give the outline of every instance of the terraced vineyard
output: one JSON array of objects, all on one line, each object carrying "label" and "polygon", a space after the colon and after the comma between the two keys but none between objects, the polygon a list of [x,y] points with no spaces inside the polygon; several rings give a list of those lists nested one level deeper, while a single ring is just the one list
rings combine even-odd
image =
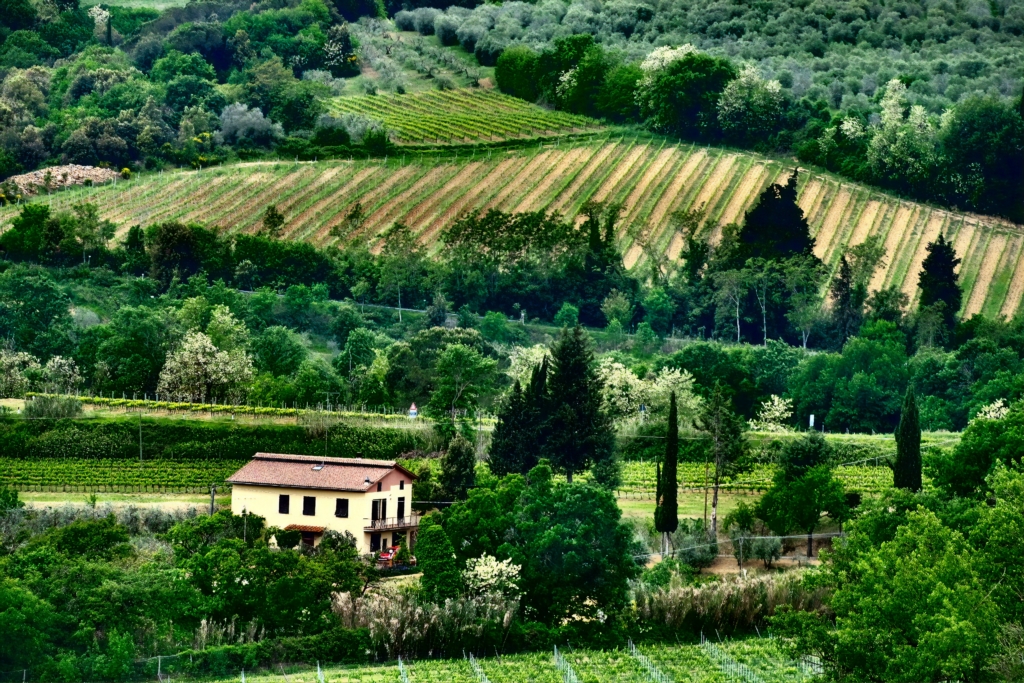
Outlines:
[{"label": "terraced vineyard", "polygon": [[24,459],[0,458],[0,486],[9,486],[20,491],[158,493],[186,493],[205,492],[211,484],[221,485],[225,479],[239,469],[246,461],[225,461],[221,460],[181,461],[160,460],[143,462],[121,459]]},{"label": "terraced vineyard", "polygon": [[596,120],[559,111],[548,110],[519,99],[489,90],[456,89],[445,91],[429,91],[413,94],[391,95],[371,95],[334,98],[331,103],[332,113],[354,113],[380,120],[393,135],[397,143],[442,143],[487,141],[527,137],[546,137],[600,130],[600,125]]},{"label": "terraced vineyard", "polygon": [[[667,680],[698,683],[725,683],[732,680],[745,680],[728,675],[730,658],[742,659],[746,669],[765,682],[778,683],[802,683],[811,679],[804,669],[785,657],[776,642],[766,638],[723,642],[718,647],[726,660],[716,662],[701,645],[670,645],[640,646],[639,650]],[[478,683],[486,680],[492,683],[560,683],[565,679],[556,666],[551,651],[475,659],[476,668],[468,659],[402,661],[408,683]],[[560,648],[565,662],[573,669],[579,680],[588,683],[645,683],[653,679],[626,648],[608,651],[576,650]],[[322,669],[323,679],[318,679],[316,669],[288,671],[288,679],[294,683],[382,683],[404,680],[396,661],[381,665],[326,667]],[[276,672],[261,674],[246,672],[246,680],[251,683],[268,683],[279,681],[282,675]],[[165,664],[170,670],[175,665],[168,660]]]},{"label": "terraced vineyard", "polygon": [[[381,232],[399,220],[412,228],[424,244],[434,244],[441,230],[463,212],[496,208],[508,211],[549,210],[573,217],[587,199],[623,202],[624,208],[620,245],[629,268],[647,259],[633,235],[638,235],[652,252],[677,259],[683,240],[670,219],[675,210],[704,206],[707,212],[706,235],[716,240],[723,225],[739,221],[766,184],[785,179],[792,165],[754,155],[674,143],[656,136],[639,135],[607,135],[573,143],[565,139],[523,150],[448,149],[443,157],[418,155],[383,160],[306,163],[267,162],[149,175],[110,186],[76,189],[36,200],[67,208],[83,199],[99,204],[101,216],[119,224],[122,234],[130,225],[170,220],[197,221],[222,227],[228,233],[255,232],[264,209],[273,202],[285,215],[285,237],[327,246],[340,240],[376,242]],[[873,289],[896,283],[913,299],[926,245],[943,230],[963,260],[964,314],[1013,315],[1019,310],[1024,290],[1024,230],[993,218],[963,214],[902,200],[821,173],[803,173],[800,182],[800,200],[817,240],[816,253],[835,269],[844,249],[876,234],[883,239],[889,255],[872,283]],[[368,217],[357,232],[341,235],[337,233],[349,208],[359,201]],[[0,230],[17,214],[17,207],[0,208]]]}]

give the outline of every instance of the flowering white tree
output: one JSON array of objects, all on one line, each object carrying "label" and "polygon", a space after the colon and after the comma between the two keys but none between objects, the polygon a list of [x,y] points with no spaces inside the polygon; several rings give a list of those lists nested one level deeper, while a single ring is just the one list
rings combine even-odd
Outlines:
[{"label": "flowering white tree", "polygon": [[718,103],[718,118],[723,131],[727,137],[740,140],[755,141],[763,140],[773,132],[778,124],[782,114],[783,100],[780,81],[763,79],[754,66],[749,65],[744,68],[739,77],[729,83],[723,91]]},{"label": "flowering white tree", "polygon": [[509,354],[509,366],[505,371],[514,383],[517,379],[523,387],[529,383],[533,369],[542,362],[548,354],[548,350],[546,346],[538,344],[530,347],[520,346],[513,346]]},{"label": "flowering white tree", "polygon": [[82,379],[74,360],[60,356],[53,356],[46,364],[43,370],[47,390],[59,393],[71,393],[81,385]]},{"label": "flowering white tree", "polygon": [[246,347],[249,341],[249,333],[244,323],[235,318],[228,308],[223,305],[217,305],[212,310],[206,329],[206,333],[217,348],[222,351],[232,351]]},{"label": "flowering white tree", "polygon": [[899,79],[893,79],[886,85],[886,92],[881,102],[881,123],[868,145],[867,160],[876,177],[882,181],[898,187],[919,185],[927,180],[931,169],[934,165],[936,132],[928,119],[927,112],[919,105],[909,106],[909,113],[904,114],[908,107],[907,88]]},{"label": "flowering white tree", "polygon": [[787,423],[793,413],[793,402],[789,399],[785,399],[773,394],[769,398],[769,400],[762,404],[758,410],[757,417],[749,422],[750,428],[754,431],[778,433],[783,433],[791,431]]},{"label": "flowering white tree", "polygon": [[640,406],[644,405],[649,415],[667,414],[670,394],[675,391],[677,399],[677,406],[680,423],[684,426],[691,423],[700,405],[700,399],[693,391],[693,379],[691,374],[684,370],[665,368],[655,373],[650,374],[641,380],[631,369],[609,359],[604,359],[600,364],[598,370],[604,385],[605,404],[613,419],[621,424],[640,417]]},{"label": "flowering white tree", "polygon": [[0,350],[0,397],[6,398],[11,397],[20,397],[30,388],[33,375],[39,373],[41,368],[37,359],[29,353]]},{"label": "flowering white tree", "polygon": [[519,584],[521,566],[512,563],[511,558],[499,562],[495,557],[485,554],[478,558],[470,558],[467,562],[467,567],[463,574],[464,583],[470,595],[499,595],[509,598],[517,597],[520,593]]},{"label": "flowering white tree", "polygon": [[981,419],[1001,421],[1009,413],[1009,408],[1006,404],[1004,399],[999,399],[994,402],[982,407],[971,421]]},{"label": "flowering white tree", "polygon": [[211,400],[238,399],[243,395],[253,376],[252,360],[241,348],[230,351],[220,351],[206,334],[193,331],[187,334],[179,347],[169,355],[159,377],[158,393],[178,400],[203,403]]}]

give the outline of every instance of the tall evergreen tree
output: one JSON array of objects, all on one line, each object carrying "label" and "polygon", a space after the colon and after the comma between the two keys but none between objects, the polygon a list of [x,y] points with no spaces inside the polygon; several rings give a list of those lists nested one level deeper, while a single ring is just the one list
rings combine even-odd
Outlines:
[{"label": "tall evergreen tree", "polygon": [[525,466],[535,445],[526,438],[527,429],[530,419],[528,414],[530,406],[518,380],[514,384],[511,392],[499,410],[489,449],[489,465],[492,472],[499,477],[514,473],[525,473],[531,468]]},{"label": "tall evergreen tree", "polygon": [[443,602],[446,598],[456,598],[461,591],[462,585],[461,576],[456,565],[454,549],[449,538],[439,522],[433,522],[420,527],[415,548],[418,565],[422,573],[421,586],[428,599]]},{"label": "tall evergreen tree", "polygon": [[830,286],[830,291],[832,302],[832,330],[836,342],[836,346],[841,347],[847,339],[857,334],[863,321],[863,305],[866,293],[854,280],[852,268],[848,259],[845,255],[841,258],[839,271]]},{"label": "tall evergreen tree", "polygon": [[907,390],[904,399],[899,424],[895,435],[896,447],[896,459],[894,465],[894,483],[896,487],[916,492],[921,490],[922,482],[921,433],[919,415],[914,389],[912,385]]},{"label": "tall evergreen tree", "polygon": [[578,324],[572,329],[563,329],[552,351],[551,373],[547,379],[548,413],[546,442],[543,452],[557,471],[564,473],[570,483],[574,474],[613,457],[614,435],[611,420],[604,408],[602,394],[603,384],[598,374],[593,349],[589,338]]},{"label": "tall evergreen tree", "polygon": [[919,310],[935,306],[941,302],[943,306],[942,314],[945,329],[951,332],[956,323],[956,318],[962,305],[962,293],[955,270],[962,260],[957,257],[952,243],[946,240],[941,232],[936,241],[926,247],[928,254],[922,264],[922,269],[919,276],[919,287],[921,291]]},{"label": "tall evergreen tree", "polygon": [[810,232],[807,220],[797,201],[797,172],[795,169],[785,185],[772,184],[763,191],[755,204],[746,214],[743,226],[738,234],[738,250],[739,266],[751,258],[761,258],[771,261],[779,261],[795,256],[813,256],[815,241]]},{"label": "tall evergreen tree", "polygon": [[678,420],[676,395],[674,391],[670,395],[670,402],[666,440],[666,448],[663,463],[659,463],[657,485],[655,517],[655,529],[662,533],[662,554],[668,553],[668,536],[678,528],[678,483],[677,474],[678,452]]},{"label": "tall evergreen tree", "polygon": [[467,497],[469,489],[475,485],[475,448],[471,442],[461,435],[457,435],[450,443],[448,448],[441,460],[441,471],[439,480],[449,500],[461,500]]}]

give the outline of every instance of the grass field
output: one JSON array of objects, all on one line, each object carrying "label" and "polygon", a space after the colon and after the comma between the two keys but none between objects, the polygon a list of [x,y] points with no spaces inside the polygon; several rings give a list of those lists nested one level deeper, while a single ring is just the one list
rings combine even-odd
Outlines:
[{"label": "grass field", "polygon": [[[792,169],[790,164],[745,153],[679,144],[652,135],[616,133],[580,140],[562,139],[527,149],[511,150],[447,147],[437,155],[416,154],[369,161],[261,162],[191,171],[146,174],[115,185],[76,189],[36,199],[62,209],[84,200],[98,203],[101,216],[117,223],[122,235],[129,226],[171,220],[195,221],[218,226],[228,233],[255,232],[264,209],[273,202],[286,216],[285,237],[321,245],[337,244],[342,238],[335,231],[352,205],[360,202],[368,217],[360,230],[343,238],[376,244],[381,233],[397,221],[410,226],[424,244],[435,246],[442,229],[464,212],[496,208],[508,211],[549,210],[573,217],[587,199],[623,202],[624,208],[618,241],[628,268],[645,262],[647,251],[677,260],[682,240],[671,219],[673,211],[704,206],[708,217],[703,232],[714,241],[725,224],[739,221],[767,183],[784,180]],[[964,315],[982,312],[1011,316],[1019,310],[1024,288],[1024,231],[997,219],[969,215],[904,201],[826,174],[804,172],[800,181],[800,200],[817,241],[815,251],[834,271],[845,248],[876,234],[884,240],[888,254],[871,287],[897,284],[913,299],[917,292],[917,278],[928,241],[943,230],[963,259]],[[19,209],[11,205],[0,210],[0,230],[8,225]],[[465,96],[487,98],[495,95],[480,93]]]},{"label": "grass field", "polygon": [[547,109],[491,90],[477,89],[457,89],[444,91],[433,90],[413,94],[371,95],[336,97],[331,102],[332,114],[357,113],[382,121],[398,143],[461,143],[481,141],[493,141],[526,137],[553,137],[566,134],[600,130],[599,122],[585,117]]}]

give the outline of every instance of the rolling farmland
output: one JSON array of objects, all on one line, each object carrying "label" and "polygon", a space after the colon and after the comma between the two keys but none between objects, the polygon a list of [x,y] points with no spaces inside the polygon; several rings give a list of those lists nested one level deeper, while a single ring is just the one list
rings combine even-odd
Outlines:
[{"label": "rolling farmland", "polygon": [[[104,187],[79,188],[36,200],[66,208],[82,200],[97,203],[102,216],[117,223],[122,234],[130,225],[172,220],[195,221],[218,226],[229,233],[256,232],[263,209],[273,203],[286,215],[285,237],[325,246],[342,240],[375,242],[382,231],[398,221],[409,225],[424,244],[434,244],[441,229],[463,212],[496,208],[508,211],[548,210],[574,217],[583,203],[591,199],[624,203],[619,240],[627,266],[633,267],[647,259],[634,237],[643,238],[650,251],[678,258],[682,240],[670,221],[673,211],[704,206],[707,212],[706,235],[715,241],[726,223],[739,222],[761,190],[771,182],[784,181],[793,166],[757,155],[676,143],[651,135],[604,134],[579,140],[563,138],[527,149],[509,150],[449,147],[438,155],[416,154],[366,161],[264,162],[146,175]],[[887,259],[872,283],[872,289],[897,284],[913,299],[926,245],[942,230],[952,241],[963,262],[964,314],[1012,315],[1018,311],[1024,291],[1024,231],[999,219],[964,214],[899,199],[826,174],[801,173],[800,200],[817,240],[816,253],[835,269],[845,248],[878,234],[887,246]],[[361,203],[368,217],[357,232],[339,237],[335,229],[355,202]],[[9,224],[18,208],[11,206],[0,209],[0,229]]]},{"label": "rolling farmland", "polygon": [[370,95],[334,98],[330,103],[333,114],[354,113],[380,120],[398,143],[456,143],[492,141],[528,137],[548,137],[599,130],[601,126],[596,120],[559,111],[548,110],[520,99],[488,90],[457,89],[445,91],[429,91],[405,95]]}]

